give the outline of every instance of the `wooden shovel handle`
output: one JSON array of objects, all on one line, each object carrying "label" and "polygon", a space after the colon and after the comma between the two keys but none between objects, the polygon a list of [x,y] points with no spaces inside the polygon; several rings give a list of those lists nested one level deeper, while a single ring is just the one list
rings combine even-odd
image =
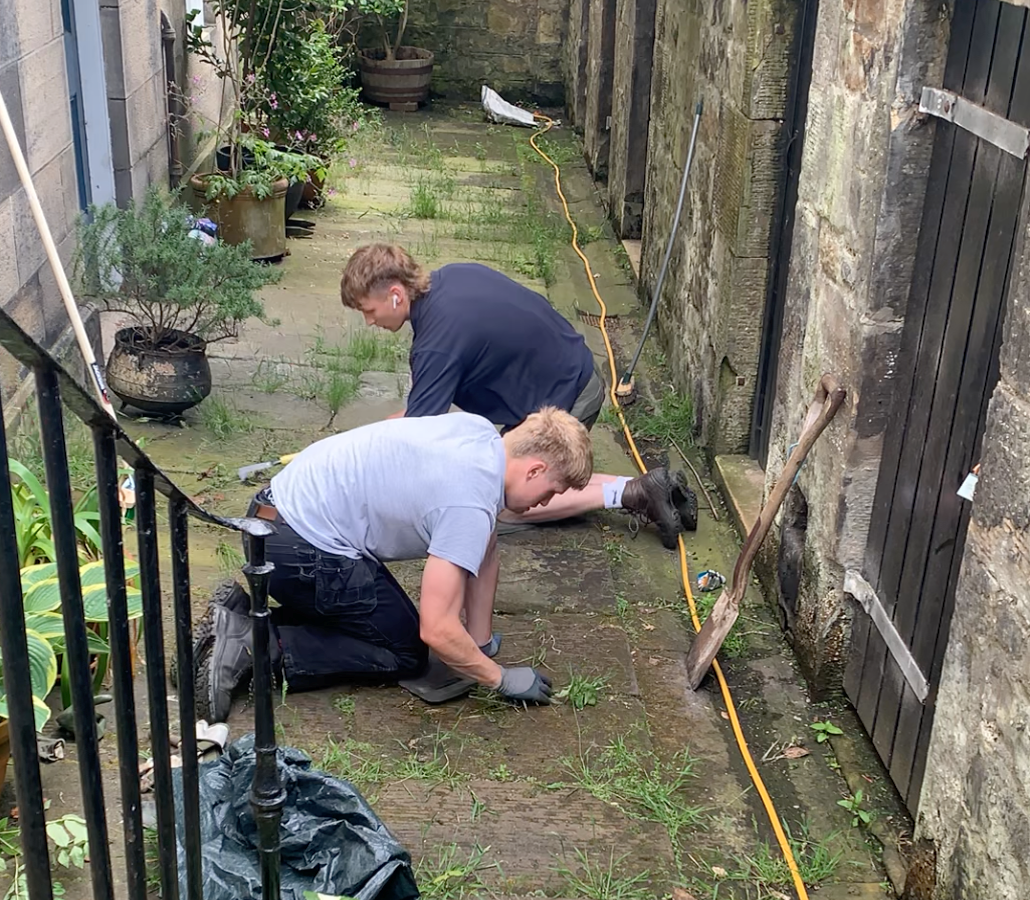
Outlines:
[{"label": "wooden shovel handle", "polygon": [[846,391],[840,387],[836,378],[828,373],[822,376],[814,397],[804,420],[798,441],[749,534],[746,539],[734,569],[731,590],[734,597],[742,597],[751,565],[786,495],[792,486],[800,468],[815,442],[832,420],[846,397]]}]

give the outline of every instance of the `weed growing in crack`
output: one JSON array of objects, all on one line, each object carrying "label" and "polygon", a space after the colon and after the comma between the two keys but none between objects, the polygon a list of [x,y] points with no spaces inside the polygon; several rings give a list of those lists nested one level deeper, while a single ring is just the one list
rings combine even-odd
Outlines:
[{"label": "weed growing in crack", "polygon": [[252,383],[256,389],[268,394],[274,394],[286,386],[290,380],[289,364],[284,361],[261,360],[258,365],[252,377]]},{"label": "weed growing in crack", "polygon": [[562,878],[567,889],[562,893],[572,897],[581,897],[587,900],[650,900],[654,895],[654,891],[645,885],[651,873],[646,870],[630,874],[621,874],[620,870],[629,854],[614,858],[614,849],[610,850],[608,861],[592,862],[587,853],[576,848],[575,855],[578,864],[576,872],[563,864],[554,867],[554,871]]},{"label": "weed growing in crack", "polygon": [[627,559],[637,556],[628,547],[622,538],[610,533],[606,533],[603,538],[603,549],[608,561],[610,567],[616,568],[624,564]]},{"label": "weed growing in crack", "polygon": [[355,712],[356,706],[354,696],[343,694],[335,696],[332,702],[333,708],[337,710],[341,715],[348,716],[353,716]]},{"label": "weed growing in crack", "polygon": [[560,761],[579,786],[601,800],[614,805],[629,817],[660,823],[667,831],[674,850],[679,854],[679,836],[684,830],[701,823],[703,808],[688,805],[681,793],[689,780],[695,776],[696,761],[685,748],[667,762],[663,762],[652,751],[635,749],[627,745],[625,737],[619,736],[592,759],[589,752],[577,758],[566,757]]},{"label": "weed growing in crack", "polygon": [[654,441],[667,445],[673,440],[682,446],[688,445],[693,442],[694,412],[692,400],[687,396],[670,391],[657,399],[654,404],[636,403],[624,410],[628,425],[636,438]]},{"label": "weed growing in crack", "polygon": [[621,421],[615,407],[608,401],[603,407],[598,415],[597,422],[617,430],[621,430]]},{"label": "weed growing in crack", "polygon": [[[748,645],[747,633],[738,627],[730,632],[724,640],[720,652],[724,656],[730,658],[740,657],[747,651]],[[703,624],[711,613],[721,592],[699,592],[693,594],[698,617]],[[693,630],[692,624],[688,621],[688,626]]]},{"label": "weed growing in crack", "polygon": [[599,693],[607,687],[609,679],[606,675],[590,676],[574,673],[570,666],[568,681],[564,687],[554,694],[555,699],[567,701],[575,710],[581,710],[588,706],[596,706]]},{"label": "weed growing in crack", "polygon": [[442,218],[443,210],[443,203],[432,180],[420,176],[411,189],[408,211],[412,218],[427,220]]},{"label": "weed growing in crack", "polygon": [[245,561],[243,555],[236,545],[221,538],[214,549],[220,572],[227,575],[234,575],[242,569]]},{"label": "weed growing in crack", "polygon": [[[801,823],[800,834],[796,837],[785,823],[784,828],[802,881],[809,887],[815,887],[834,878],[844,852],[833,848],[841,836],[836,831],[820,841],[811,839],[808,823]],[[754,854],[734,858],[736,867],[726,875],[727,880],[756,884],[768,891],[790,888],[792,881],[790,869],[779,848],[762,840]]]},{"label": "weed growing in crack", "polygon": [[202,424],[212,435],[217,441],[225,440],[239,434],[248,434],[253,432],[255,427],[250,415],[240,410],[233,401],[217,396],[210,396],[198,407]]},{"label": "weed growing in crack", "polygon": [[498,868],[497,863],[487,863],[483,860],[490,848],[476,845],[467,856],[456,844],[450,844],[440,849],[435,857],[423,856],[416,867],[414,874],[421,897],[425,900],[462,900],[467,897],[480,897],[489,889],[481,880],[480,873],[491,868]]}]

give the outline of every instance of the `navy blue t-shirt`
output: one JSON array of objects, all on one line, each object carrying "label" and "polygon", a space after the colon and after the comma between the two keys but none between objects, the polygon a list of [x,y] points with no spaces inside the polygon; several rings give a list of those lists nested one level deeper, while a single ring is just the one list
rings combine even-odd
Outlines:
[{"label": "navy blue t-shirt", "polygon": [[495,425],[513,427],[542,406],[551,405],[569,411],[593,373],[593,358],[582,337],[542,296],[484,265],[463,263],[444,266],[431,274],[430,290],[411,305],[410,320],[414,335],[410,358],[413,384],[405,414],[409,417],[445,414],[452,403],[466,412],[482,416]]}]

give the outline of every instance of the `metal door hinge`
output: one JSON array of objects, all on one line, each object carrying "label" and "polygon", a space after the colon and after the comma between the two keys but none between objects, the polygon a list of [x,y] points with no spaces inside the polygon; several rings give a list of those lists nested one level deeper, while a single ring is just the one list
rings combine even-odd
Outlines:
[{"label": "metal door hinge", "polygon": [[923,87],[919,110],[946,120],[1018,158],[1026,158],[1030,145],[1030,130],[980,106],[950,91],[936,88]]}]

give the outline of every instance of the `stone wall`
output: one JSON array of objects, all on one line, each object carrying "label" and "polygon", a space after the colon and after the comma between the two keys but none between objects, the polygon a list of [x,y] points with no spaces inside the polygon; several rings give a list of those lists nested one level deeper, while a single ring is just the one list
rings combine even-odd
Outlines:
[{"label": "stone wall", "polygon": [[656,0],[617,0],[609,171],[609,213],[618,237],[639,238],[641,234],[646,164]]},{"label": "stone wall", "polygon": [[561,68],[565,86],[565,105],[569,123],[579,132],[583,132],[586,115],[586,103],[589,23],[590,0],[569,0],[566,34],[561,53]]},{"label": "stone wall", "polygon": [[595,178],[602,181],[607,180],[610,148],[610,122],[612,110],[613,75],[615,51],[615,34],[616,0],[590,0],[587,30],[586,110],[584,120],[584,154],[590,171]]},{"label": "stone wall", "polygon": [[798,0],[754,0],[746,4],[704,0],[696,4],[659,0],[656,14],[646,181],[643,200],[642,286],[653,291],[673,219],[697,101],[705,101],[685,208],[659,307],[659,330],[679,387],[693,397],[700,440],[714,453],[747,451],[758,361],[774,211],[783,175],[783,128]]},{"label": "stone wall", "polygon": [[[65,64],[63,19],[59,0],[0,0],[0,87],[26,157],[27,163],[60,256],[67,264],[73,251],[73,227],[79,212],[78,193]],[[5,140],[0,137],[0,303],[36,340],[51,347],[69,324],[33,218],[25,190],[21,185]],[[13,394],[21,373],[20,368],[6,353],[0,352],[0,387],[5,401]]]},{"label": "stone wall", "polygon": [[[841,586],[845,568],[861,569],[883,440],[891,411],[894,369],[915,255],[934,128],[917,110],[922,86],[941,82],[948,35],[948,20],[935,0],[893,0],[855,3],[850,0],[824,0],[819,5],[809,105],[783,325],[767,472],[767,490],[782,467],[821,373],[834,372],[850,397],[805,464],[797,486],[807,504],[799,593],[784,611],[788,633],[815,690],[839,690],[849,631],[848,612]],[[763,568],[775,570],[776,542],[769,542],[763,555]],[[792,529],[789,514],[780,516],[783,529]]]},{"label": "stone wall", "polygon": [[478,103],[481,85],[487,84],[511,102],[529,102],[559,107],[564,101],[561,53],[568,14],[569,0],[489,0],[479,3],[462,0],[428,0],[413,5],[403,43],[421,46],[434,51],[435,57],[432,90],[435,95]]},{"label": "stone wall", "polygon": [[975,496],[942,674],[919,811],[918,833],[935,841],[938,861],[936,900],[989,900],[1030,896],[1030,672],[1030,462],[1030,303],[1030,242],[1024,198],[1024,218],[1009,295],[1001,356],[1001,377],[990,404],[981,460],[981,475]]},{"label": "stone wall", "polygon": [[101,0],[101,22],[105,53],[109,116],[111,121],[112,147],[117,203],[124,206],[132,199],[141,197],[151,183],[167,183],[168,167],[166,83],[161,32],[161,12],[165,13],[176,35],[177,76],[182,80],[185,9],[184,0]]}]

